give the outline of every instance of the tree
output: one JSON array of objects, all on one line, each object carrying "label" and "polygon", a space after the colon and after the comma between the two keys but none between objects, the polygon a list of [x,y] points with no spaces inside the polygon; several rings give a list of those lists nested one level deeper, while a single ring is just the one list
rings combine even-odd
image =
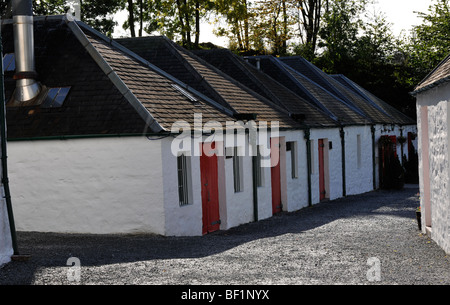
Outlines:
[{"label": "tree", "polygon": [[[295,4],[298,10],[298,14],[297,21],[299,30],[298,34],[302,43],[296,46],[296,52],[311,61],[315,56],[319,31],[320,29],[321,22],[324,9],[322,0],[295,0]],[[328,0],[325,0],[325,12],[328,12],[329,8]]]},{"label": "tree", "polygon": [[80,1],[81,15],[81,21],[82,21],[89,25],[108,36],[111,36],[113,32],[115,26],[117,26],[117,23],[114,19],[114,14],[120,10],[124,8],[123,0],[77,0]]},{"label": "tree", "polygon": [[[123,0],[77,0],[80,2],[81,14],[81,20],[99,31],[104,33],[110,37],[114,28],[117,24],[114,20],[114,13],[123,8]],[[64,14],[70,9],[66,0],[33,0],[33,15],[53,15]],[[11,18],[12,16],[10,4],[12,0],[4,0],[0,2],[1,18]]]},{"label": "tree", "polygon": [[416,85],[437,65],[450,53],[450,9],[448,0],[437,0],[436,4],[430,6],[428,10],[428,14],[419,12],[417,14],[423,20],[422,24],[415,26],[409,39],[406,43],[405,52],[407,55],[408,64],[411,69],[412,75],[407,81],[412,85]]},{"label": "tree", "polygon": [[265,29],[265,37],[269,43],[269,47],[273,55],[287,55],[287,42],[290,37],[289,29],[291,24],[292,19],[288,15],[288,11],[292,2],[285,0],[266,0],[257,2],[255,9],[255,14],[259,21],[257,25],[260,29]]},{"label": "tree", "polygon": [[220,36],[227,36],[230,40],[230,45],[235,45],[237,50],[243,52],[247,52],[251,49],[250,34],[250,20],[255,18],[255,14],[251,10],[250,3],[245,0],[218,0],[214,2],[215,6],[214,7],[216,14],[224,18],[227,24],[227,28],[221,26],[216,33]]},{"label": "tree", "polygon": [[342,73],[347,70],[354,68],[354,63],[353,59],[356,52],[355,51],[357,44],[357,36],[362,24],[361,15],[364,10],[366,4],[366,0],[334,0],[329,3],[328,11],[326,11],[323,17],[323,23],[322,27],[319,31],[320,39],[318,46],[323,49],[319,62],[323,69],[329,73]]}]

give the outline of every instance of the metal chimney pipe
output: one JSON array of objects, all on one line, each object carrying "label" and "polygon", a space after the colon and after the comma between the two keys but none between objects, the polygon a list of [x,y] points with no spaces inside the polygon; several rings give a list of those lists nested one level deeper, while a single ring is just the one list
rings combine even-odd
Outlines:
[{"label": "metal chimney pipe", "polygon": [[36,80],[34,49],[34,36],[33,25],[32,2],[31,0],[12,0],[13,25],[16,69],[16,73],[14,77],[16,80],[16,85],[15,100],[21,102],[25,102],[33,99],[40,93],[41,87]]}]

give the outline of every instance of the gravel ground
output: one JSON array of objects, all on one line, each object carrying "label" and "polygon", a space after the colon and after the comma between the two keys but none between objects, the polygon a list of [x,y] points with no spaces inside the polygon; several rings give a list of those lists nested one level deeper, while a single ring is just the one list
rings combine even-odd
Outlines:
[{"label": "gravel ground", "polygon": [[[199,237],[166,237],[154,235],[94,235],[18,232],[18,243],[21,254],[30,254],[31,258],[24,262],[14,261],[0,268],[0,284],[160,284],[188,285],[197,284],[241,285],[364,284],[422,284],[450,285],[450,257],[430,239],[419,232],[415,218],[415,210],[419,203],[417,187],[412,186],[399,191],[377,191],[318,204],[292,213],[280,213],[272,218]],[[78,257],[81,267],[77,268],[67,264],[69,257]]]}]

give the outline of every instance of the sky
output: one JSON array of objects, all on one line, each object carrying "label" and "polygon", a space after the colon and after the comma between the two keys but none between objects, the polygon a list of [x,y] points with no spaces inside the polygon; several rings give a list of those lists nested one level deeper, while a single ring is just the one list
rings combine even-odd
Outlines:
[{"label": "sky", "polygon": [[[404,34],[408,34],[413,25],[418,25],[421,21],[414,12],[416,11],[428,13],[428,7],[438,0],[375,0],[376,2],[375,7],[370,7],[370,12],[380,12],[384,14],[388,23],[392,24],[392,30],[395,36],[399,36],[404,30]],[[214,26],[207,23],[202,25],[200,38],[201,42],[211,42],[223,47],[227,47],[227,39],[221,37],[217,37],[212,33]],[[119,24],[116,28],[117,31],[114,33],[114,37],[125,36],[130,36],[121,27],[123,22],[126,18],[126,14],[116,17]]]}]

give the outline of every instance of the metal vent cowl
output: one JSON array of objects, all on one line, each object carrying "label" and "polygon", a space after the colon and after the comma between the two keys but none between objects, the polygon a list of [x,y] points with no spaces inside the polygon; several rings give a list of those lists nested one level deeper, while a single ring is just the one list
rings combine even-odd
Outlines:
[{"label": "metal vent cowl", "polygon": [[38,96],[41,90],[41,86],[36,80],[35,64],[34,45],[33,17],[32,12],[32,0],[12,0],[13,25],[14,41],[16,68],[16,73],[14,77],[16,80],[16,86],[15,99],[19,102],[25,102],[33,99]]}]

